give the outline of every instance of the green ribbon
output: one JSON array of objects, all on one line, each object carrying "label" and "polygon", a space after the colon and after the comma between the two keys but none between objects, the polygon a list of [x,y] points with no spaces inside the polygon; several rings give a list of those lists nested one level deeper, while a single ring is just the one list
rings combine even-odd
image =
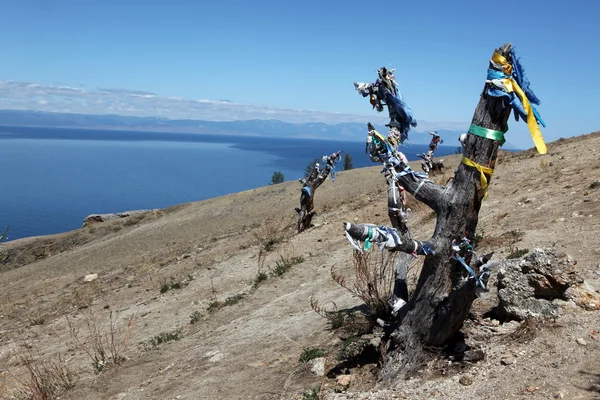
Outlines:
[{"label": "green ribbon", "polygon": [[371,248],[372,243],[371,242],[372,237],[373,229],[372,227],[369,227],[368,231],[368,235],[366,239],[365,240],[364,246],[364,250],[367,251]]},{"label": "green ribbon", "polygon": [[504,132],[508,131],[508,127],[503,131],[497,131],[485,128],[472,124],[471,124],[469,129],[469,133],[488,139],[501,141],[500,147],[506,142],[504,136]]}]

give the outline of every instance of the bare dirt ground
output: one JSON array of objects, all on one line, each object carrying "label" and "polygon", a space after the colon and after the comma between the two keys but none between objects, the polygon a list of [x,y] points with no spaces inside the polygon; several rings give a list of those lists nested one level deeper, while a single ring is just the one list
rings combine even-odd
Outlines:
[{"label": "bare dirt ground", "polygon": [[[73,371],[75,386],[55,397],[65,399],[301,399],[320,386],[322,399],[552,399],[600,399],[600,313],[566,305],[563,316],[552,322],[528,326],[514,321],[502,324],[489,318],[465,322],[464,333],[481,341],[486,358],[476,363],[454,363],[440,356],[419,377],[385,386],[375,384],[375,363],[350,369],[350,386],[336,394],[335,379],[316,376],[299,358],[305,348],[314,347],[325,349],[328,367],[334,367],[343,338],[330,328],[329,322],[310,309],[311,295],[324,305],[334,302],[339,309],[359,306],[362,302],[331,280],[330,267],[347,274],[352,274],[352,251],[343,234],[342,221],[387,223],[386,185],[378,167],[339,172],[335,183],[327,180],[315,195],[316,227],[294,236],[295,208],[299,203],[300,183],[290,182],[95,225],[58,235],[2,243],[0,254],[0,395],[10,399],[14,388],[29,381],[26,365],[40,365],[53,360]],[[576,258],[578,271],[597,291],[600,285],[600,187],[591,184],[600,180],[600,132],[550,143],[548,155],[539,156],[532,150],[519,153],[501,153],[487,199],[482,206],[478,231],[483,237],[482,250],[495,250],[494,259],[500,260],[517,248],[556,247]],[[93,346],[89,326],[99,328],[98,338],[112,331],[119,365],[93,365]],[[412,202],[411,226],[416,237],[426,239],[433,231],[435,219],[430,210]],[[441,184],[451,177],[460,157],[445,157],[448,173],[435,178]],[[486,297],[475,301],[474,308],[485,309]],[[280,267],[290,260],[298,262],[285,271]],[[89,274],[99,275],[89,283],[83,279]],[[260,272],[264,280],[255,285]],[[111,316],[116,325],[109,329]]]}]

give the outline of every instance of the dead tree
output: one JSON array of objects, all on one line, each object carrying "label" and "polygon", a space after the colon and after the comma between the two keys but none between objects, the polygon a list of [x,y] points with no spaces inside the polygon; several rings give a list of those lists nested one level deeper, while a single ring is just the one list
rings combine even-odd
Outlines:
[{"label": "dead tree", "polygon": [[294,208],[298,214],[297,228],[297,234],[309,228],[310,228],[314,214],[314,195],[317,188],[326,180],[335,164],[340,159],[341,151],[339,151],[327,157],[326,164],[322,172],[318,163],[315,164],[309,176],[306,178],[299,180],[304,184],[301,190],[300,207]]},{"label": "dead tree", "polygon": [[[476,296],[476,279],[465,279],[465,269],[453,256],[452,242],[466,237],[473,239],[478,221],[478,214],[495,165],[498,149],[502,142],[502,137],[489,138],[469,132],[463,142],[465,156],[455,172],[454,178],[445,187],[428,180],[419,180],[407,175],[398,178],[400,184],[412,195],[437,213],[435,232],[431,238],[423,242],[414,240],[402,235],[402,243],[396,246],[393,250],[426,256],[414,295],[399,312],[390,329],[385,351],[386,356],[380,378],[388,380],[414,371],[427,353],[425,349],[446,345],[460,330]],[[487,82],[472,120],[473,126],[504,133],[511,110],[501,97],[490,96],[487,91],[489,83]],[[346,223],[344,228],[352,237],[364,240],[368,237],[366,226]],[[495,50],[512,64],[510,42]]]}]

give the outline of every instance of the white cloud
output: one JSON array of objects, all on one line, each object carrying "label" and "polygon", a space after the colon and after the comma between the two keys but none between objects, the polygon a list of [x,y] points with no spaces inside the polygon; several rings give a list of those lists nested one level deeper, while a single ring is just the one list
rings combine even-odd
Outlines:
[{"label": "white cloud", "polygon": [[[335,112],[324,112],[312,110],[296,110],[265,106],[235,103],[227,100],[208,100],[204,99],[190,100],[179,97],[162,97],[150,92],[113,88],[100,88],[96,90],[88,90],[63,84],[57,85],[43,85],[25,82],[0,81],[0,109],[10,109],[91,114],[104,114],[117,113],[130,116],[142,116],[163,117],[173,119],[188,119],[218,121],[227,121],[257,119],[275,119],[293,123],[319,122],[328,123],[358,122],[362,123],[368,121],[380,124],[388,122],[386,112],[366,115],[347,114]],[[432,123],[425,121],[419,121],[419,130],[447,129],[456,130],[466,129],[469,124],[457,122]]]}]

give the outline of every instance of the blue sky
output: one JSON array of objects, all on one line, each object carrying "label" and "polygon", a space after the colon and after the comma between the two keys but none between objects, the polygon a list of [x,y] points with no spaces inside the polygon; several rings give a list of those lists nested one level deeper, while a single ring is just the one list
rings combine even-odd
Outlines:
[{"label": "blue sky", "polygon": [[[417,0],[380,2],[324,0],[286,1],[163,1],[1,0],[0,80],[40,84],[36,93],[21,89],[1,94],[0,108],[10,108],[11,101],[32,108],[48,109],[52,106],[67,111],[138,113],[123,100],[95,92],[99,89],[116,89],[112,93],[124,90],[150,92],[159,99],[222,100],[249,106],[253,111],[268,105],[268,115],[278,119],[278,108],[367,115],[376,118],[367,101],[353,90],[353,81],[373,82],[380,66],[394,67],[402,93],[419,121],[427,121],[427,129],[468,125],[482,89],[488,60],[496,46],[511,41],[521,56],[533,88],[542,101],[539,111],[549,127],[541,131],[548,140],[581,134],[600,129],[597,110],[600,85],[595,73],[600,64],[598,22],[600,18],[600,2],[594,0],[497,2],[466,0],[445,1]],[[49,86],[65,86],[85,91],[86,96],[63,104],[55,93],[38,91]],[[525,123],[511,122],[510,142],[532,147]],[[210,108],[218,120],[221,106],[229,119],[235,119],[237,111],[218,101]],[[172,104],[161,109],[155,105],[149,112],[170,116]],[[120,102],[118,108],[107,106],[108,102]],[[332,121],[339,122],[340,116],[331,115]]]}]

